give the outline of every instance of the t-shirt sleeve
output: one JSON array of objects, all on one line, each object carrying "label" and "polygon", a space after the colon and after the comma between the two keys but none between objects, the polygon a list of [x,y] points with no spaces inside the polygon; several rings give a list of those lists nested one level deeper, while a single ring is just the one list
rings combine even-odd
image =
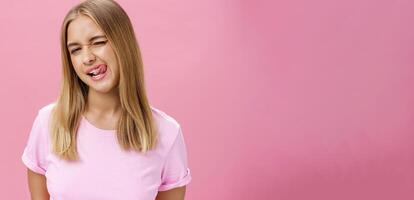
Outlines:
[{"label": "t-shirt sleeve", "polygon": [[35,172],[44,175],[47,167],[46,164],[47,143],[46,139],[47,133],[46,135],[44,124],[41,117],[40,113],[38,113],[33,123],[28,139],[26,146],[24,150],[21,158],[26,167]]},{"label": "t-shirt sleeve", "polygon": [[166,158],[161,177],[161,184],[158,190],[163,191],[169,190],[177,187],[181,187],[188,184],[191,180],[190,168],[188,168],[186,147],[184,139],[181,128],[179,127],[178,133],[172,146]]}]

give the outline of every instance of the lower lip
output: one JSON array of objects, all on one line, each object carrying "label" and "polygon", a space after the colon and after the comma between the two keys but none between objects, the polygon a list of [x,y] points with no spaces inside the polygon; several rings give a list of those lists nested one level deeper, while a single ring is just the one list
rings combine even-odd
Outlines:
[{"label": "lower lip", "polygon": [[98,81],[103,79],[107,73],[108,71],[108,69],[106,69],[106,71],[102,74],[100,74],[96,76],[92,76],[91,79],[95,81]]}]

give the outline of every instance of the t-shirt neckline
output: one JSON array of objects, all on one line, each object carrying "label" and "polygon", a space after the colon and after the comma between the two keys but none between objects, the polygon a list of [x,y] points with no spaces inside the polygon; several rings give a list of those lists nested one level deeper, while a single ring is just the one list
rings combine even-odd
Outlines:
[{"label": "t-shirt neckline", "polygon": [[84,121],[86,125],[90,128],[94,130],[99,132],[112,133],[116,133],[117,130],[102,129],[97,127],[88,121],[88,119],[83,115],[81,115],[83,123]]}]

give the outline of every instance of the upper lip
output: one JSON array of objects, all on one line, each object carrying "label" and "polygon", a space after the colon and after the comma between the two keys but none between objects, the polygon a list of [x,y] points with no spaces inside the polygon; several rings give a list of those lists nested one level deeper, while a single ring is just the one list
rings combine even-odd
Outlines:
[{"label": "upper lip", "polygon": [[103,65],[105,64],[97,64],[99,65],[95,65],[89,68],[87,68],[86,73],[87,74],[91,73],[91,71],[92,71],[97,68],[98,68]]}]

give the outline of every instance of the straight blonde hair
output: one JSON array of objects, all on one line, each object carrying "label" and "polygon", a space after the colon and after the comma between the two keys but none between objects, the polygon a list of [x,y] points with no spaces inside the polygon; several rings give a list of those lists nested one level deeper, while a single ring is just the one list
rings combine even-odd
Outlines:
[{"label": "straight blonde hair", "polygon": [[120,72],[119,85],[119,95],[121,106],[121,114],[117,128],[117,137],[119,145],[125,150],[132,150],[144,153],[154,148],[157,143],[157,129],[152,114],[152,110],[148,101],[145,89],[143,65],[141,55],[131,22],[125,11],[115,2],[111,0],[87,0],[72,8],[65,17],[61,29],[61,54],[63,79],[61,84],[60,93],[52,113],[50,128],[52,152],[66,160],[78,160],[77,143],[77,132],[80,122],[87,100],[88,86],[82,82],[75,72],[72,64],[67,46],[67,29],[69,24],[80,15],[84,15],[89,17],[102,29],[115,52]]}]

